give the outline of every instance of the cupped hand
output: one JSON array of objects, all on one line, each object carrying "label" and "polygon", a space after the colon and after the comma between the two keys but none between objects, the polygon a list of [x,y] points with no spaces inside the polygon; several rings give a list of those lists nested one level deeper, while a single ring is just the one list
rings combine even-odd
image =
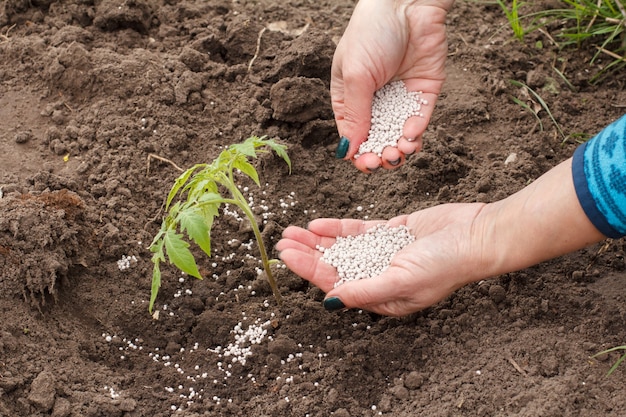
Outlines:
[{"label": "cupped hand", "polygon": [[[391,169],[401,166],[406,156],[421,150],[421,137],[430,120],[436,100],[445,79],[445,63],[447,52],[445,25],[446,14],[453,4],[453,0],[382,1],[378,0],[361,0],[357,5],[345,32],[338,45],[334,55],[331,74],[331,99],[339,134],[350,142],[344,158],[352,160],[358,169],[368,172],[380,167]],[[415,116],[407,120],[397,146],[385,148],[381,157],[372,153],[367,153],[353,159],[361,144],[367,139],[371,118],[371,107],[374,93],[392,80],[402,80],[409,91],[422,91],[421,97],[430,103],[422,108],[423,117]],[[337,156],[341,158],[343,153],[339,151]]]},{"label": "cupped hand", "polygon": [[[445,204],[407,215],[398,216],[388,221],[366,221],[351,219],[318,219],[311,222],[306,230],[292,225],[284,230],[283,237],[276,246],[282,260],[290,270],[327,293],[325,300],[338,298],[346,308],[359,308],[388,316],[401,316],[424,309],[443,299],[461,286],[485,277],[488,272],[483,264],[486,258],[482,250],[481,234],[475,229],[475,220],[484,205],[479,203],[469,204]],[[328,248],[335,242],[337,236],[353,236],[363,233],[375,225],[385,223],[390,227],[405,225],[417,239],[396,254],[387,270],[377,277],[353,281],[334,287],[339,278],[336,269],[322,260],[322,253],[317,249],[318,245]]]}]

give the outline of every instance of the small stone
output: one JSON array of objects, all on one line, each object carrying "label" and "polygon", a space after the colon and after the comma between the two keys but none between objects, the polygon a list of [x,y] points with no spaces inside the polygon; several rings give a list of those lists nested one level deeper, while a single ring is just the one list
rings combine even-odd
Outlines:
[{"label": "small stone", "polygon": [[135,410],[137,405],[136,401],[134,399],[130,398],[125,398],[127,399],[122,399],[119,405],[120,410],[124,411],[125,412],[131,412]]},{"label": "small stone", "polygon": [[340,408],[336,410],[335,410],[333,414],[334,417],[349,417],[351,416],[349,412],[349,411],[344,408]]},{"label": "small stone", "polygon": [[55,402],[55,395],[56,395],[54,375],[48,371],[43,371],[32,381],[30,393],[28,396],[29,401],[38,408],[44,411],[48,411],[51,410]]},{"label": "small stone", "polygon": [[52,417],[66,417],[70,415],[71,409],[71,405],[70,401],[63,397],[59,397],[55,401],[51,416]]},{"label": "small stone", "polygon": [[510,164],[514,163],[518,160],[518,156],[517,153],[511,153],[506,159],[504,162],[505,167],[506,166]]},{"label": "small stone", "polygon": [[280,357],[283,358],[287,357],[289,354],[293,354],[297,352],[298,348],[297,343],[292,339],[286,336],[281,335],[277,337],[273,340],[269,342],[268,347],[268,352],[275,354]]},{"label": "small stone", "polygon": [[397,385],[399,386],[395,386],[390,389],[391,393],[397,398],[401,400],[407,399],[409,396],[409,392],[407,388],[403,386]]},{"label": "small stone", "polygon": [[424,378],[419,372],[415,371],[411,371],[407,376],[404,381],[404,386],[410,390],[414,390],[420,388],[424,381]]},{"label": "small stone", "polygon": [[166,346],[165,348],[165,352],[170,355],[172,355],[179,352],[181,348],[181,346],[180,344],[173,341],[169,341]]},{"label": "small stone", "polygon": [[579,271],[573,271],[572,276],[572,280],[576,281],[577,282],[581,282],[585,280],[585,272],[581,270],[577,270]]},{"label": "small stone", "polygon": [[33,136],[32,132],[28,131],[24,131],[16,134],[15,139],[15,143],[19,144],[23,144],[29,142],[33,137]]},{"label": "small stone", "polygon": [[492,285],[489,289],[489,295],[492,300],[496,303],[500,303],[504,301],[506,297],[506,291],[502,286],[495,284],[496,285]]}]

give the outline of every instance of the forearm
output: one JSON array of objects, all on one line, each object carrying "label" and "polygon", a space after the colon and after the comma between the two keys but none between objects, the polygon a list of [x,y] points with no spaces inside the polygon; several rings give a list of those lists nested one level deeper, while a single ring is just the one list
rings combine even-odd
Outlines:
[{"label": "forearm", "polygon": [[575,190],[572,175],[572,159],[570,158],[545,174],[533,183],[515,194],[501,201],[487,205],[479,215],[476,224],[482,231],[480,244],[483,249],[481,255],[482,262],[491,277],[504,273],[519,270],[549,259],[580,249],[605,238],[591,222],[582,208]]}]

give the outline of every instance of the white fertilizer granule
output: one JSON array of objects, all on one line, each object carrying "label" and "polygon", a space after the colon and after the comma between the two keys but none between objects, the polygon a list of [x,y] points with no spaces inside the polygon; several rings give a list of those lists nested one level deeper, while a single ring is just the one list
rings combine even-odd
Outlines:
[{"label": "white fertilizer granule", "polygon": [[329,248],[317,247],[319,251],[323,253],[322,260],[337,269],[339,280],[335,283],[335,287],[349,281],[370,278],[377,276],[384,272],[390,264],[393,257],[397,252],[415,240],[405,225],[392,228],[385,225],[378,225],[357,236],[338,237],[333,245]]},{"label": "white fertilizer granule", "polygon": [[428,104],[427,100],[421,98],[421,92],[409,92],[402,81],[395,81],[384,86],[375,93],[372,104],[372,108],[371,125],[367,140],[361,144],[355,158],[365,153],[372,152],[381,157],[383,149],[387,146],[397,147],[398,140],[402,137],[404,124],[409,117],[414,116],[424,117],[420,111],[422,106]]}]

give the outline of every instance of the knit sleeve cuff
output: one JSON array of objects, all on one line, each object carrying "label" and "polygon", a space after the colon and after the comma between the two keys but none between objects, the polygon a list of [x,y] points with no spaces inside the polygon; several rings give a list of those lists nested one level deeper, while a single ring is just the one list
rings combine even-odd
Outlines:
[{"label": "knit sleeve cuff", "polygon": [[584,167],[584,152],[588,142],[579,146],[574,152],[572,164],[572,171],[574,186],[579,202],[587,216],[594,226],[605,236],[611,238],[618,238],[623,235],[613,228],[599,209],[593,196],[590,191]]}]

